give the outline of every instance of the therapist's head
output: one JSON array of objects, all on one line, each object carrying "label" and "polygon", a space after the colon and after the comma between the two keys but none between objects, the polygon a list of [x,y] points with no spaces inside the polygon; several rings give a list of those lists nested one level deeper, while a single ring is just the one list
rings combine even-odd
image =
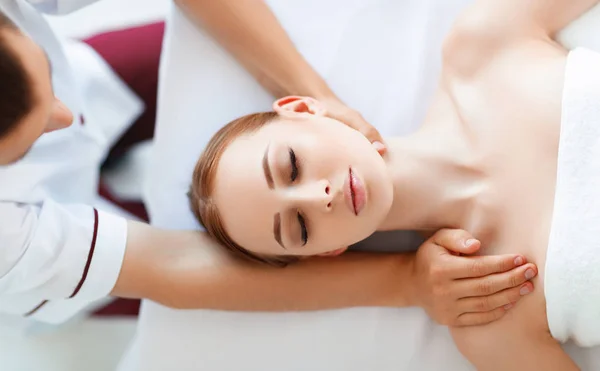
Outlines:
[{"label": "therapist's head", "polygon": [[44,50],[19,30],[17,26],[0,11],[0,165],[10,164],[22,158],[33,144],[42,134],[69,126],[73,119],[71,112],[54,96],[51,78],[51,66]]},{"label": "therapist's head", "polygon": [[194,172],[190,194],[191,207],[197,217],[211,235],[229,249],[268,263],[283,263],[295,260],[302,256],[321,255],[336,255],[375,232],[389,212],[393,198],[392,183],[384,160],[363,135],[340,122],[326,117],[322,105],[312,98],[288,97],[274,102],[274,112],[254,114],[237,119],[225,126],[212,138],[197,164]]}]

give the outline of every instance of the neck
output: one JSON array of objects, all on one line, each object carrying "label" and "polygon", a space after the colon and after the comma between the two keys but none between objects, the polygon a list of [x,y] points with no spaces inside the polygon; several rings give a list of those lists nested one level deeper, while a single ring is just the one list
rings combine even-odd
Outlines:
[{"label": "neck", "polygon": [[388,146],[387,160],[394,185],[394,200],[388,215],[379,230],[415,230],[419,231],[436,230],[442,228],[466,228],[472,219],[476,199],[482,188],[481,173],[473,164],[470,149],[456,136],[450,136],[442,131],[425,128],[407,137],[393,138],[387,142]]}]

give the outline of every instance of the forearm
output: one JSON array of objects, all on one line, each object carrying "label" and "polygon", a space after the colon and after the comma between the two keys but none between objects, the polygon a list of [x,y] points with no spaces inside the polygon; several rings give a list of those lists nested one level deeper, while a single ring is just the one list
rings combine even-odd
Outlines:
[{"label": "forearm", "polygon": [[[393,279],[399,277],[397,270],[401,269],[397,257],[386,255],[374,256],[350,253],[337,259],[313,259],[291,265],[283,269],[257,265],[223,257],[216,260],[197,269],[194,263],[184,265],[183,269],[176,268],[168,273],[173,282],[162,289],[158,289],[154,294],[167,305],[182,308],[201,308],[240,311],[303,311],[366,306],[408,306],[410,302],[409,298],[400,294],[400,288],[405,282]],[[193,261],[205,260],[200,256],[194,256]]]},{"label": "forearm", "polygon": [[296,49],[289,37],[267,5],[261,0],[174,0],[187,14],[191,18],[205,29],[243,65],[254,75],[257,80],[277,98],[287,95],[297,95],[310,96],[320,99],[329,98],[334,95],[325,82],[313,69]]},{"label": "forearm", "polygon": [[249,263],[232,257],[213,242],[202,232],[186,232],[162,231],[137,223],[131,223],[128,241],[139,240],[135,245],[128,246],[124,266],[113,294],[117,296],[148,298],[168,306],[178,308],[196,308],[241,311],[301,311],[363,306],[412,306],[411,273],[412,255],[370,254],[349,253],[337,258],[310,259],[281,269]]}]

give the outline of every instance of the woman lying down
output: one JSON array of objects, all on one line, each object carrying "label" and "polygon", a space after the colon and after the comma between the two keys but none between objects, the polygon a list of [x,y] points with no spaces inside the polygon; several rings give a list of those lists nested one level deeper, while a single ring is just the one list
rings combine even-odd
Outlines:
[{"label": "woman lying down", "polygon": [[480,370],[574,370],[578,368],[558,345],[569,338],[588,346],[600,343],[600,251],[597,244],[600,219],[600,55],[582,48],[568,52],[551,39],[557,32],[599,1],[595,0],[480,0],[463,13],[444,44],[444,64],[438,89],[421,130],[408,137],[388,139],[388,152],[383,159],[361,134],[325,116],[318,101],[310,98],[288,97],[274,103],[274,112],[251,115],[238,119],[217,133],[196,167],[191,204],[208,231],[225,245],[266,261],[289,262],[307,255],[336,254],[378,230],[434,230],[446,227],[466,229],[482,242],[485,254],[520,253],[540,268],[537,290],[513,307],[505,317],[489,325],[451,329],[460,351]]}]

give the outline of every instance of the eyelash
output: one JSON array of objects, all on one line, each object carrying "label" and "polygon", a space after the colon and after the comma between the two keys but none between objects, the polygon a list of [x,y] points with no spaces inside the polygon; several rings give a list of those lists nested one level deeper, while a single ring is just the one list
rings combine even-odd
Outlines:
[{"label": "eyelash", "polygon": [[295,153],[290,147],[289,151],[291,168],[291,174],[290,178],[293,183],[297,178],[299,173],[299,170]]},{"label": "eyelash", "polygon": [[304,218],[298,211],[297,215],[298,221],[300,225],[301,229],[301,237],[303,242],[303,246],[305,246],[307,243],[308,239],[308,235]]},{"label": "eyelash", "polygon": [[[297,159],[294,150],[290,148],[289,151],[290,160],[291,168],[291,173],[290,178],[292,182],[296,181],[299,175],[299,169]],[[301,238],[303,242],[303,246],[307,245],[308,237],[305,219],[298,211],[297,214],[297,218],[300,226],[301,232]]]}]

